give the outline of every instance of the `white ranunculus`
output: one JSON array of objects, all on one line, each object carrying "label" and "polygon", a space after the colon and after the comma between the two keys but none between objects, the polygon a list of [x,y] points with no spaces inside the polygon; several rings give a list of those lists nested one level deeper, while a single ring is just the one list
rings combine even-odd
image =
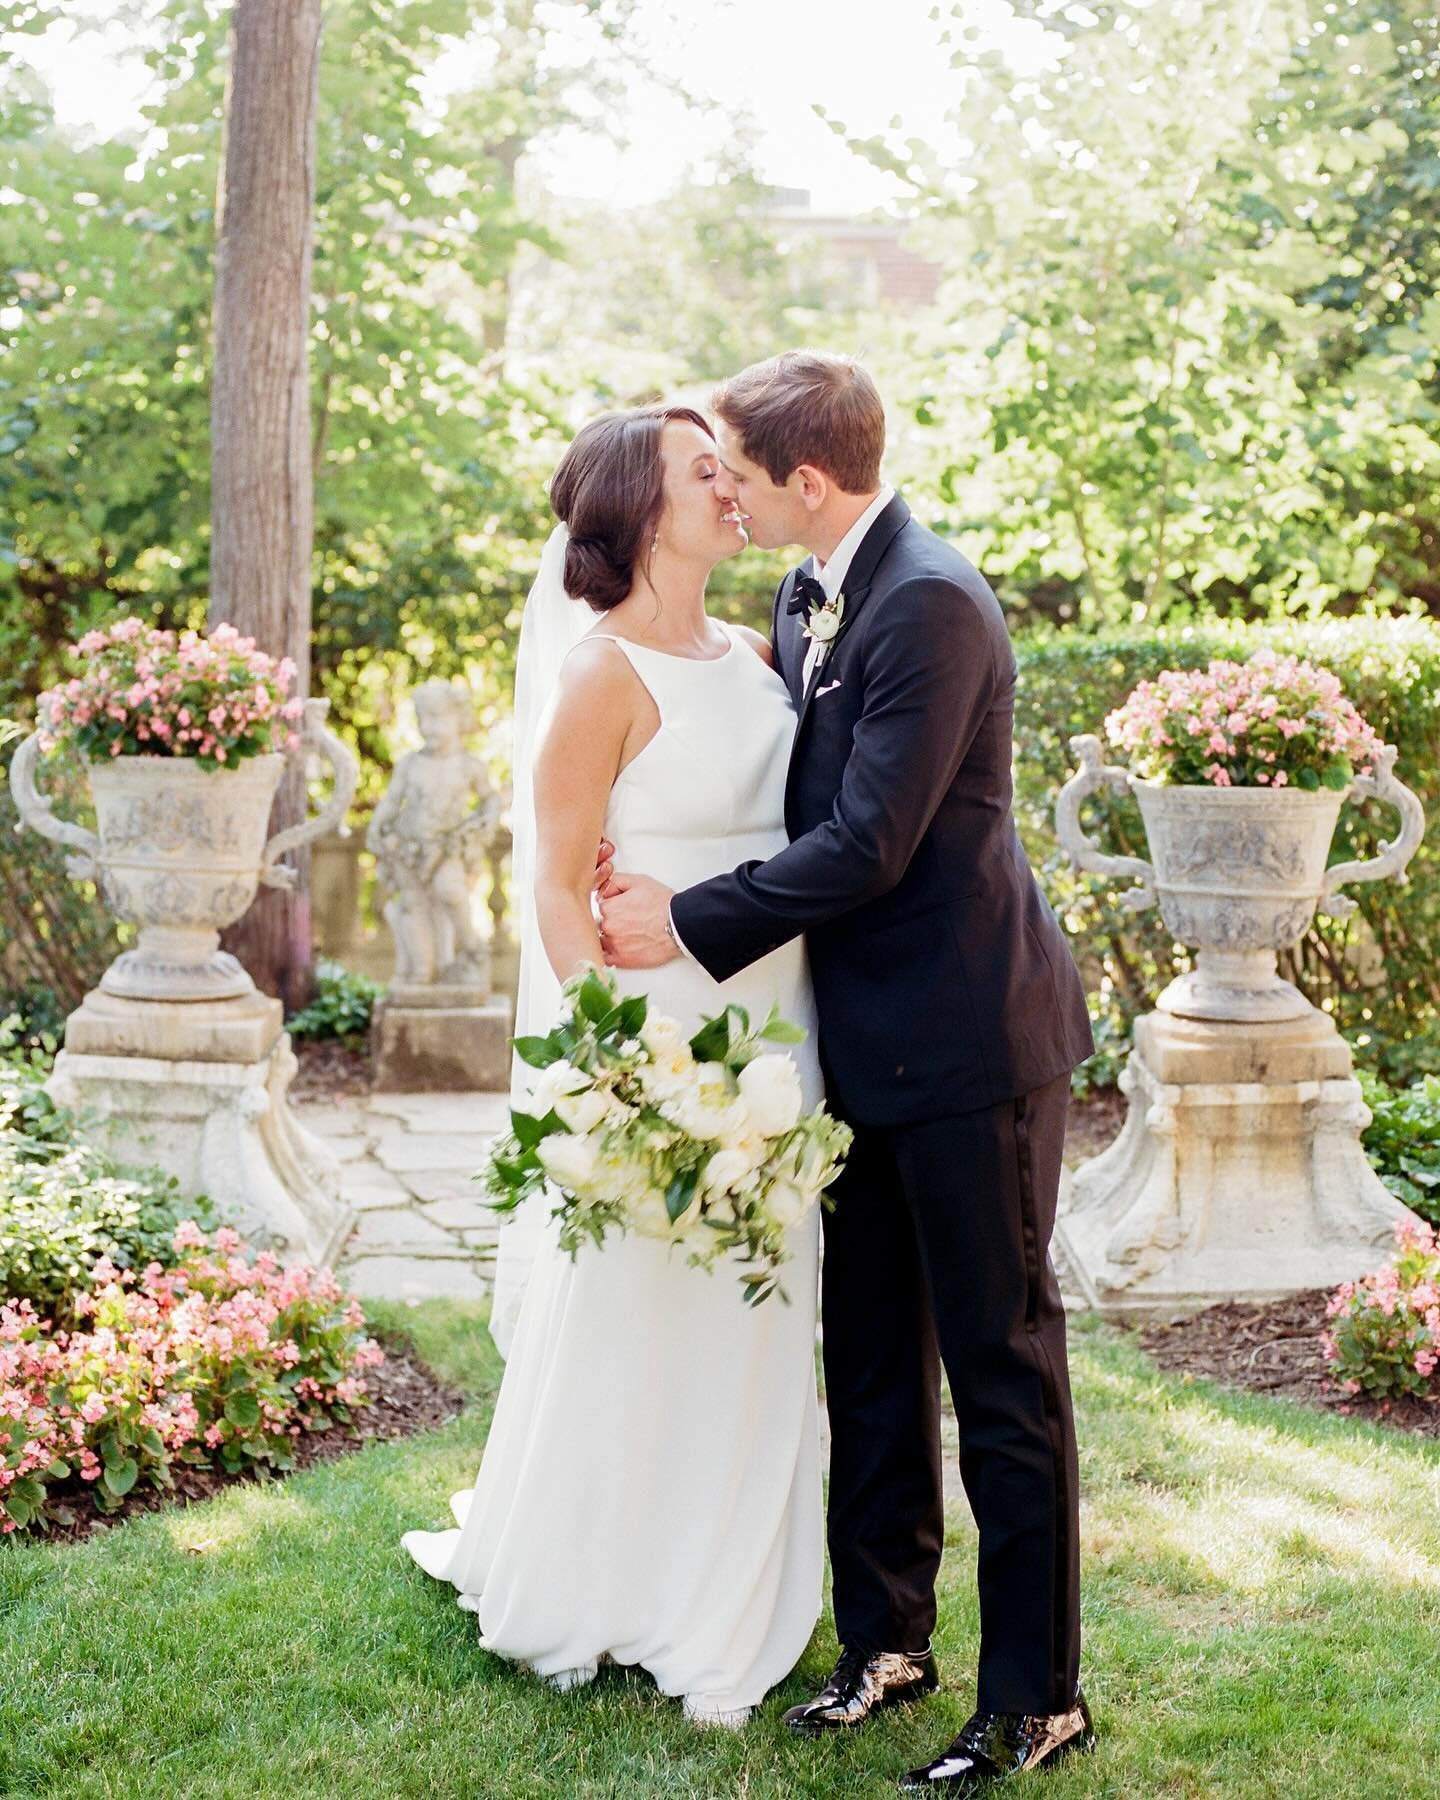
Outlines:
[{"label": "white ranunculus", "polygon": [[780,1136],[794,1127],[802,1111],[803,1097],[798,1071],[792,1058],[782,1053],[768,1053],[756,1057],[741,1073],[739,1079],[740,1089],[756,1128],[767,1136]]},{"label": "white ranunculus", "polygon": [[822,643],[830,642],[838,633],[841,621],[837,612],[829,607],[812,613],[809,618],[808,635]]},{"label": "white ranunculus", "polygon": [[791,1229],[800,1223],[816,1203],[815,1195],[789,1181],[781,1180],[774,1183],[765,1196],[765,1211],[784,1229]]},{"label": "white ranunculus", "polygon": [[587,1192],[596,1175],[599,1158],[598,1145],[591,1137],[555,1132],[541,1140],[536,1153],[549,1178],[559,1187],[581,1198],[587,1197]]},{"label": "white ranunculus", "polygon": [[728,1072],[722,1063],[710,1062],[696,1065],[691,1081],[672,1100],[665,1111],[690,1136],[703,1141],[729,1140],[743,1133],[748,1127],[748,1110],[742,1097],[736,1095],[732,1089]]}]

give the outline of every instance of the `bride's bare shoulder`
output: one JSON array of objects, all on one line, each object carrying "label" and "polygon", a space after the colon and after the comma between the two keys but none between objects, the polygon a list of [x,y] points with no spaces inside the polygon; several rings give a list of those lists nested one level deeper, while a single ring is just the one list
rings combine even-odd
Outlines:
[{"label": "bride's bare shoulder", "polygon": [[774,658],[772,646],[769,638],[747,626],[737,624],[729,627],[738,640],[756,654],[770,667],[774,668]]}]

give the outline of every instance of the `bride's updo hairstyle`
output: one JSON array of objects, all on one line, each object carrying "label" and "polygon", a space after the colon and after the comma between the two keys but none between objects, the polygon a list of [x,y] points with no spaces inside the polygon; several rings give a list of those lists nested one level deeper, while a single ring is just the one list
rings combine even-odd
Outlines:
[{"label": "bride's updo hairstyle", "polygon": [[551,507],[570,532],[562,581],[567,592],[601,614],[623,601],[634,585],[637,570],[645,574],[664,506],[661,436],[667,421],[688,421],[712,437],[710,425],[699,412],[684,406],[651,405],[606,414],[584,425],[568,448],[550,482]]}]

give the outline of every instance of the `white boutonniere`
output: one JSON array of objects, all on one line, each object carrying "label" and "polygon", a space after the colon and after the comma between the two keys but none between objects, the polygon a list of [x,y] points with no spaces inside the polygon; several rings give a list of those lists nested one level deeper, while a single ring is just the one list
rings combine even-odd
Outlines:
[{"label": "white boutonniere", "polygon": [[803,629],[805,637],[827,646],[838,634],[844,614],[845,598],[843,593],[823,605],[812,607],[808,615],[808,621]]}]

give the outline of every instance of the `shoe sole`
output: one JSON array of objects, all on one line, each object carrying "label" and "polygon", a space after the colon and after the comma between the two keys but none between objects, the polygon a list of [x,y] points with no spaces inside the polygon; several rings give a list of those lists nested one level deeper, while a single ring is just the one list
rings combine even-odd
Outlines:
[{"label": "shoe sole", "polygon": [[828,1732],[854,1730],[864,1725],[875,1712],[895,1706],[912,1703],[938,1691],[940,1683],[933,1684],[904,1691],[889,1692],[882,1697],[860,1717],[854,1720],[833,1719],[825,1720],[796,1720],[787,1722],[789,1729],[798,1734],[819,1736]]}]

